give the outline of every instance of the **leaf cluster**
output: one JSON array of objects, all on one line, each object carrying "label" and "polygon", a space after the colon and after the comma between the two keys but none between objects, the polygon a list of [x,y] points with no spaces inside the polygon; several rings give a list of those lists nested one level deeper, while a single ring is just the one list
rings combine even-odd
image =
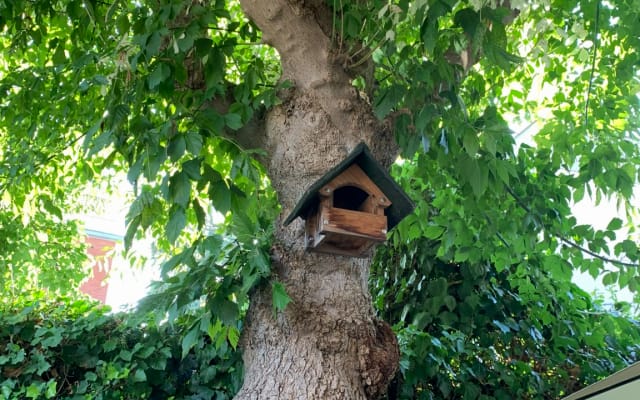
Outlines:
[{"label": "leaf cluster", "polygon": [[[238,337],[238,327],[230,323],[240,315],[239,304],[245,304],[248,291],[268,274],[269,260],[266,253],[269,224],[279,207],[257,158],[262,152],[240,146],[235,135],[249,120],[260,119],[264,109],[279,103],[276,93],[280,70],[274,50],[259,43],[260,33],[243,15],[237,2],[216,1],[205,4],[189,1],[114,2],[70,1],[54,2],[11,2],[0,10],[0,45],[3,53],[12,55],[0,63],[2,100],[0,104],[0,186],[9,193],[8,204],[16,214],[43,202],[46,210],[59,216],[89,180],[101,180],[103,175],[124,172],[136,195],[126,217],[125,249],[129,249],[135,237],[154,236],[156,249],[162,253],[164,284],[157,285],[157,292],[168,290],[162,301],[172,319],[202,299],[213,302],[212,322],[222,318],[232,329],[229,338]],[[250,135],[246,143],[256,142]]]},{"label": "leaf cluster", "polygon": [[372,273],[371,286],[379,314],[395,326],[402,352],[401,373],[391,391],[399,398],[433,399],[492,399],[541,399],[562,397],[602,378],[640,359],[640,323],[622,314],[604,308],[573,283],[556,279],[533,258],[511,270],[499,270],[489,262],[446,262],[436,256],[438,241],[422,238],[378,252]]},{"label": "leaf cluster", "polygon": [[23,215],[21,219],[0,204],[0,289],[4,295],[0,303],[11,302],[33,291],[45,290],[53,294],[74,290],[87,275],[89,266],[86,253],[86,246],[79,238],[77,224],[73,221],[61,221],[53,215],[37,211],[30,215]]},{"label": "leaf cluster", "polygon": [[120,399],[124,398],[151,399],[230,399],[241,383],[242,368],[238,354],[225,344],[213,347],[207,335],[199,334],[193,338],[193,346],[186,352],[182,351],[181,339],[184,333],[179,329],[166,324],[156,326],[151,319],[123,314],[110,314],[108,309],[93,302],[63,298],[45,300],[36,295],[31,300],[2,305],[0,312],[0,399]]},{"label": "leaf cluster", "polygon": [[[346,45],[368,44],[375,67],[375,80],[355,79],[358,89],[373,91],[372,105],[376,114],[392,123],[406,166],[397,175],[421,205],[416,214],[408,217],[401,240],[414,239],[422,235],[441,242],[436,254],[446,260],[475,262],[488,258],[499,268],[507,268],[532,256],[540,256],[558,279],[565,279],[574,270],[607,276],[606,282],[637,291],[639,257],[637,233],[637,211],[632,194],[639,181],[640,150],[638,132],[638,10],[628,0],[616,3],[552,1],[540,2],[416,1],[341,3],[335,14]],[[600,205],[603,199],[616,203],[624,219],[614,219],[599,229],[580,224],[572,214],[572,205],[586,199]],[[527,122],[528,126],[523,132],[513,132],[510,126]]]}]

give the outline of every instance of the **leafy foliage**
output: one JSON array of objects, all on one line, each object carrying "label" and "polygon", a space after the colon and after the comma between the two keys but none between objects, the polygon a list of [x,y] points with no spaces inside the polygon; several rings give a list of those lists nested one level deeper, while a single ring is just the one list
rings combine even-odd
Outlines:
[{"label": "leafy foliage", "polygon": [[[637,218],[632,192],[640,180],[639,112],[640,8],[639,0],[538,1],[375,0],[328,2],[334,15],[331,36],[337,50],[346,51],[345,68],[354,75],[353,85],[370,100],[374,113],[393,127],[404,161],[392,171],[416,202],[417,210],[400,225],[375,260],[371,282],[378,311],[396,326],[403,349],[403,374],[399,389],[402,397],[534,398],[542,393],[556,397],[637,359],[638,326],[632,321],[607,312],[570,282],[574,271],[588,272],[608,284],[637,292],[640,287]],[[250,292],[258,284],[269,284],[271,228],[279,207],[256,149],[243,148],[234,138],[256,135],[265,110],[278,104],[280,66],[276,52],[260,42],[260,31],[244,17],[236,1],[47,1],[5,1],[0,4],[0,180],[0,258],[3,289],[25,285],[64,288],[80,276],[80,251],[72,223],[62,223],[62,211],[72,203],[85,183],[113,170],[125,173],[136,194],[127,216],[126,247],[141,235],[152,235],[165,258],[160,281],[144,306],[184,328],[177,355],[187,358],[200,344],[204,332],[218,349],[236,346]],[[586,198],[615,200],[626,214],[601,229],[579,224],[570,206]],[[290,301],[279,282],[271,282],[275,313]],[[48,377],[24,396],[59,390]],[[514,125],[528,125],[535,134],[511,132]],[[132,369],[121,380],[144,380]],[[4,363],[19,364],[19,348]],[[38,246],[46,236],[48,247]]]},{"label": "leafy foliage", "polygon": [[401,372],[395,389],[400,398],[529,399],[558,398],[606,376],[640,359],[640,323],[616,312],[609,311],[568,280],[557,280],[536,258],[514,267],[500,270],[489,262],[473,262],[446,263],[437,258],[438,241],[422,238],[378,253],[373,273],[372,288],[380,314],[396,327],[402,351]]},{"label": "leafy foliage", "polygon": [[0,303],[8,302],[24,293],[28,293],[35,290],[47,290],[52,293],[73,290],[87,275],[85,246],[78,238],[78,228],[74,222],[62,222],[54,216],[37,211],[30,215],[24,215],[20,219],[13,213],[0,206],[0,287],[5,295]]},{"label": "leafy foliage", "polygon": [[[100,174],[111,168],[125,172],[136,194],[126,218],[125,247],[129,248],[135,236],[154,235],[156,247],[166,255],[160,292],[150,298],[167,311],[171,320],[202,302],[212,315],[202,310],[190,316],[210,323],[203,330],[215,329],[216,321],[224,321],[228,339],[235,345],[238,335],[236,320],[251,288],[269,275],[268,241],[271,221],[279,208],[261,166],[253,159],[259,152],[241,147],[222,133],[239,129],[265,107],[275,105],[279,66],[264,62],[275,58],[273,49],[256,44],[260,35],[241,13],[238,4],[218,1],[206,6],[189,1],[152,3],[63,1],[11,2],[0,8],[1,48],[8,56],[0,64],[2,103],[0,185],[11,194],[5,200],[12,213],[20,214],[33,205],[41,191],[46,211],[57,215],[88,181],[101,179]],[[70,250],[67,231],[59,235],[61,251]],[[211,221],[221,214],[224,221],[213,228]],[[43,231],[37,226],[29,226],[41,236]],[[35,110],[27,116],[20,110]]]},{"label": "leafy foliage", "polygon": [[238,390],[242,372],[239,356],[224,342],[214,346],[207,335],[199,332],[191,337],[191,348],[184,353],[181,343],[183,332],[169,325],[154,325],[152,321],[121,314],[109,314],[107,308],[88,301],[59,298],[52,301],[32,300],[25,303],[3,304],[0,313],[0,399],[120,399],[124,398],[171,399],[228,399]]}]

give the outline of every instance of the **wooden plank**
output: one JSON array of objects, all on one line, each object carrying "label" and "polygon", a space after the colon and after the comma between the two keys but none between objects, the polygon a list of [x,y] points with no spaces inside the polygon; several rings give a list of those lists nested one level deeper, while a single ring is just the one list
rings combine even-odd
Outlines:
[{"label": "wooden plank", "polygon": [[308,248],[309,251],[321,253],[326,253],[330,254],[354,257],[364,257],[368,256],[369,251],[372,246],[378,242],[371,241],[367,241],[364,245],[356,247],[344,247],[344,242],[336,243],[338,239],[337,236],[342,236],[337,234],[331,234],[336,236],[332,242],[323,241],[318,247]]},{"label": "wooden plank", "polygon": [[327,196],[332,193],[337,189],[341,187],[348,186],[356,187],[364,191],[374,198],[378,202],[378,206],[387,207],[391,205],[391,202],[372,180],[366,175],[358,165],[353,164],[327,184],[320,189],[319,194],[322,196]]},{"label": "wooden plank", "polygon": [[368,213],[380,215],[384,215],[384,208],[387,208],[382,201],[373,196],[369,196],[362,205],[360,211],[366,212]]},{"label": "wooden plank", "polygon": [[309,251],[326,253],[356,257],[365,257],[372,246],[381,242],[365,238],[336,233],[328,233],[325,235],[321,235],[322,240],[313,247],[308,247]]},{"label": "wooden plank", "polygon": [[335,233],[350,236],[359,237],[381,242],[386,241],[387,227],[387,219],[385,215],[370,214],[362,212],[335,208],[322,207],[320,215],[319,225],[321,234]]},{"label": "wooden plank", "polygon": [[315,247],[317,244],[318,220],[318,213],[310,213],[305,222],[305,247],[309,248],[310,247]]}]

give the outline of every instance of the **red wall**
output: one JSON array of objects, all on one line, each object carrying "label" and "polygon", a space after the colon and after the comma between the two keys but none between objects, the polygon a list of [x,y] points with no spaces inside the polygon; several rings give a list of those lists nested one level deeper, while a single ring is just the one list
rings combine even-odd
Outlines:
[{"label": "red wall", "polygon": [[80,290],[103,303],[105,303],[107,294],[108,286],[107,282],[103,282],[111,266],[112,261],[111,256],[105,257],[104,255],[115,247],[116,241],[92,236],[87,236],[86,241],[89,245],[87,251],[96,261],[93,267],[92,276],[80,286]]}]

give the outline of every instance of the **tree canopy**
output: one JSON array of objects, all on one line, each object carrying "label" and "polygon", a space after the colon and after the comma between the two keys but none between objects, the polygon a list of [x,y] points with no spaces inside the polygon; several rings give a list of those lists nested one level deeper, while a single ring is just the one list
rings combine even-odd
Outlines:
[{"label": "tree canopy", "polygon": [[[394,326],[402,350],[401,375],[395,387],[402,398],[555,398],[637,359],[638,328],[635,323],[604,308],[570,281],[575,271],[587,272],[609,285],[637,292],[640,287],[637,198],[633,194],[640,178],[640,4],[639,0],[587,1],[545,0],[536,2],[488,0],[350,1],[312,1],[300,9],[316,14],[333,47],[332,60],[350,75],[352,87],[395,138],[392,173],[416,204],[416,210],[391,233],[387,244],[378,250],[371,268],[370,288],[378,314]],[[151,235],[166,256],[161,278],[143,307],[156,308],[158,320],[179,318],[184,329],[183,348],[190,349],[201,333],[236,347],[251,292],[262,285],[271,287],[274,316],[291,301],[284,286],[271,276],[272,233],[281,209],[263,163],[272,156],[264,151],[264,117],[273,108],[285,107],[298,82],[282,78],[280,56],[236,1],[165,0],[100,2],[91,0],[25,1],[4,0],[0,5],[0,276],[3,289],[43,285],[53,291],[68,288],[80,279],[81,250],[75,225],[64,218],[65,211],[78,207],[80,191],[91,181],[108,182],[113,173],[125,173],[136,195],[127,214],[125,248],[142,235]],[[584,199],[614,199],[623,213],[602,230],[580,223],[572,213],[571,206]],[[222,223],[210,224],[215,213],[222,214]]]}]

